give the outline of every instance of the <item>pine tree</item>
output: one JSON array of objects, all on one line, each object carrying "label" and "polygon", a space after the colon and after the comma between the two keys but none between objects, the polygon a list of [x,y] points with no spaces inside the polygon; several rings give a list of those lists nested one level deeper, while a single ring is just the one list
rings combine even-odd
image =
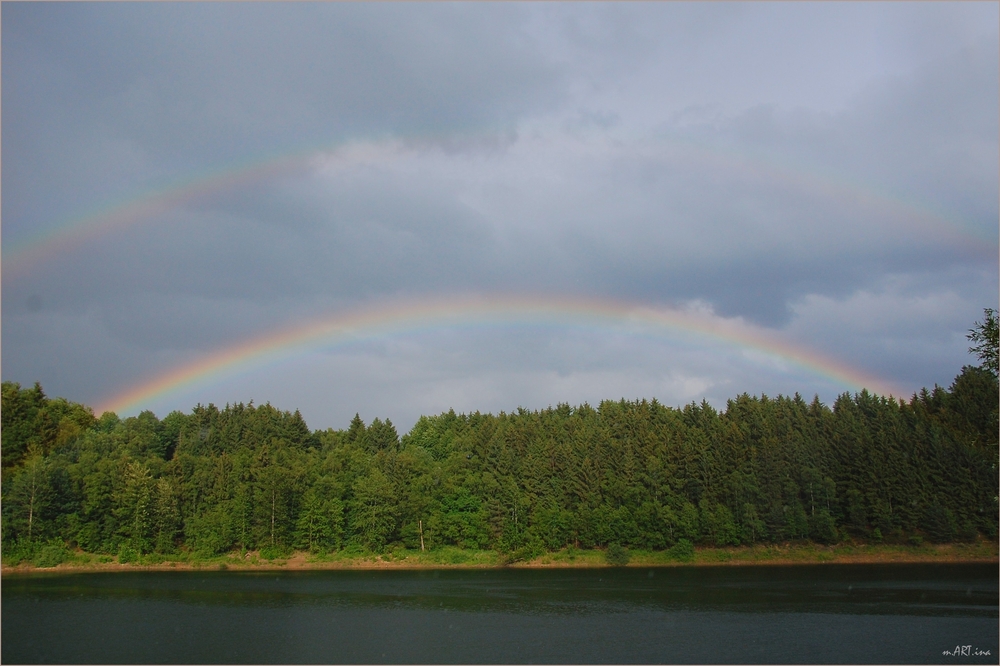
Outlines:
[{"label": "pine tree", "polygon": [[998,348],[1000,348],[1000,330],[996,311],[991,308],[984,308],[984,322],[976,322],[974,328],[969,330],[967,337],[970,341],[976,343],[968,350],[978,356],[984,368],[992,373],[994,377],[998,377]]}]

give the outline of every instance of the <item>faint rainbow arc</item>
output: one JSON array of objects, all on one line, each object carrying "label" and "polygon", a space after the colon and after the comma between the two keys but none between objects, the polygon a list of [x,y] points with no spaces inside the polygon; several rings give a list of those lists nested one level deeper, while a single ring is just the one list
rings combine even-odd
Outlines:
[{"label": "faint rainbow arc", "polygon": [[98,410],[117,412],[136,408],[151,401],[237,370],[263,364],[272,359],[336,342],[368,339],[386,334],[403,333],[429,327],[442,328],[466,324],[554,323],[563,324],[590,322],[619,325],[630,324],[701,335],[726,344],[757,350],[782,359],[813,373],[859,390],[863,388],[885,395],[894,394],[894,389],[881,380],[782,339],[777,335],[740,323],[678,310],[657,309],[630,303],[591,299],[520,297],[464,298],[404,303],[356,310],[270,333],[224,348],[132,387],[106,401]]},{"label": "faint rainbow arc", "polygon": [[[391,138],[382,140],[345,142],[329,148],[298,151],[177,181],[82,217],[74,218],[27,240],[7,245],[4,260],[8,271],[19,272],[37,262],[53,256],[89,239],[171,210],[185,203],[250,182],[254,182],[306,167],[324,158],[346,164],[380,160],[418,149],[427,142]],[[925,232],[946,233],[976,251],[993,250],[993,239],[981,238],[964,228],[965,225],[926,207],[849,182],[781,165],[770,159],[756,155],[728,152],[689,141],[661,138],[652,143],[682,150],[687,158],[700,159],[713,166],[744,172],[751,177],[786,183],[839,200],[852,200],[864,206],[903,212],[910,221],[921,221]],[[656,146],[647,145],[639,151],[649,157],[663,156],[649,152]]]},{"label": "faint rainbow arc", "polygon": [[4,261],[5,267],[10,271],[18,272],[38,262],[54,256],[90,239],[172,210],[186,203],[245,184],[295,172],[324,157],[358,162],[375,159],[397,145],[392,141],[384,141],[379,144],[359,142],[345,143],[331,149],[301,151],[182,179],[142,193],[123,202],[105,206],[96,212],[72,219],[24,241],[6,245]]}]

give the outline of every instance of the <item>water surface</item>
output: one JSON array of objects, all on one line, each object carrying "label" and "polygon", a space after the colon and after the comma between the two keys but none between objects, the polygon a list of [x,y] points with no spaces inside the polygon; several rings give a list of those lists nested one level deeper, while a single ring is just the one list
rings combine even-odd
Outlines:
[{"label": "water surface", "polygon": [[998,663],[998,568],[993,565],[922,565],[846,565],[603,569],[254,572],[126,572],[5,577],[2,589],[2,661],[13,663]]}]

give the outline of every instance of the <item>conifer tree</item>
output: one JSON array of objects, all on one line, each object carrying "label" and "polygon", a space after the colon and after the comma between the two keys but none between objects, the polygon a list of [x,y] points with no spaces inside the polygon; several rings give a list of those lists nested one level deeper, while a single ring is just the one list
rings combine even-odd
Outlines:
[{"label": "conifer tree", "polygon": [[996,377],[998,376],[998,348],[1000,348],[1000,330],[996,311],[991,308],[984,308],[984,321],[975,323],[974,328],[970,329],[967,338],[975,344],[968,350],[975,354],[979,357],[983,368],[989,371]]}]

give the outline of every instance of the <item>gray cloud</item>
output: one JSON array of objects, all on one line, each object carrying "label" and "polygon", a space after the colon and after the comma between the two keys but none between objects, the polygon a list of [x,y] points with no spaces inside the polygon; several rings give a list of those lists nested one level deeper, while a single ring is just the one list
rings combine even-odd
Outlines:
[{"label": "gray cloud", "polygon": [[[199,355],[306,320],[390,299],[422,299],[467,292],[591,296],[670,307],[704,302],[717,316],[754,323],[910,388],[947,381],[968,360],[962,336],[983,308],[997,303],[998,9],[992,5],[687,5],[642,3],[563,5],[226,5],[3,5],[3,253],[42,230],[169,184],[294,153],[305,157],[294,167],[180,199],[177,206],[85,241],[42,262],[3,271],[3,378],[44,384],[49,392],[91,403]],[[836,395],[834,383],[757,358],[737,360],[728,351],[630,341],[639,356],[631,357],[608,330],[603,337],[503,328],[487,335],[403,338],[255,373],[252,387],[224,382],[183,399],[266,399],[285,407],[302,406],[312,425],[338,425],[323,415],[383,410],[404,422],[423,410],[500,408],[655,393],[666,402],[775,390]]]},{"label": "gray cloud", "polygon": [[321,5],[218,7],[208,4],[180,6],[137,5],[116,7],[9,8],[5,12],[5,113],[17,130],[5,134],[5,152],[31,182],[59,182],[67,201],[44,212],[53,215],[86,206],[86,193],[95,189],[98,202],[188,171],[219,167],[270,153],[328,145],[352,136],[388,133],[418,137],[463,133],[506,133],[526,111],[553,104],[560,97],[559,72],[534,56],[531,41],[510,41],[524,13],[514,7],[463,8],[459,6],[416,6]]}]

